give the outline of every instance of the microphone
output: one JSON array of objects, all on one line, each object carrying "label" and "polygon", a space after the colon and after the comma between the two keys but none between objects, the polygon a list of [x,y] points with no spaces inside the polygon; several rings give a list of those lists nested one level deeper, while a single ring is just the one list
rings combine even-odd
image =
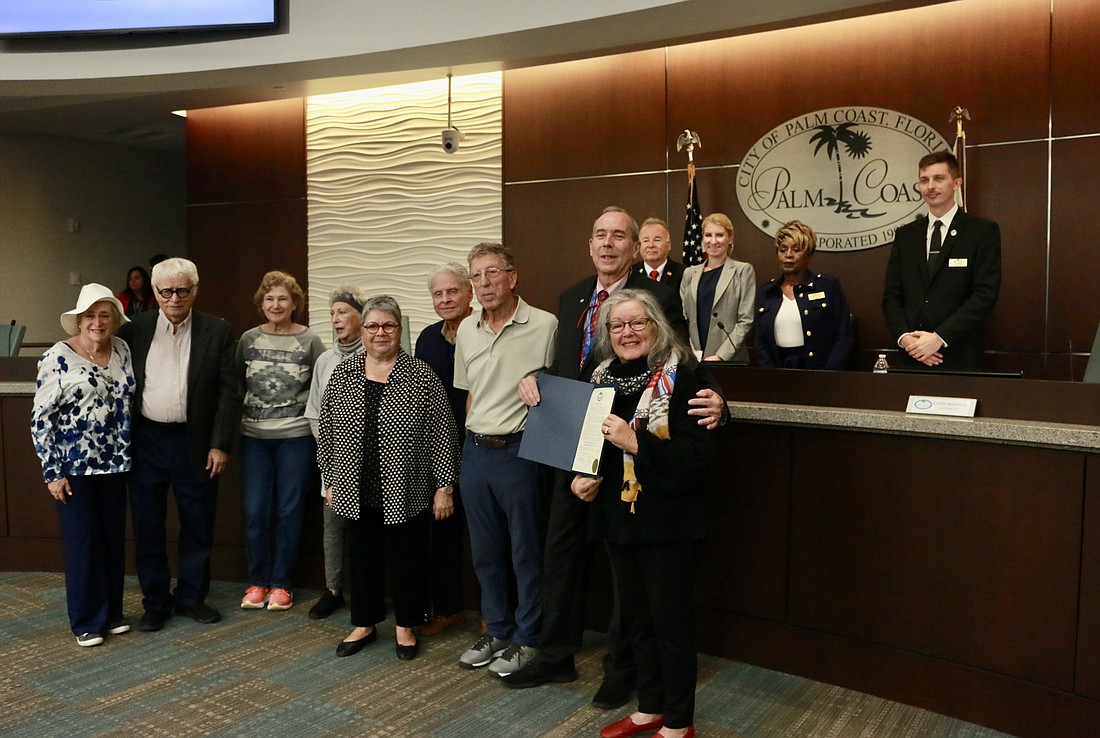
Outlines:
[{"label": "microphone", "polygon": [[712,313],[712,318],[716,319],[716,324],[719,328],[726,336],[730,343],[732,347],[736,345],[732,336],[729,330],[727,330],[722,321],[718,319],[718,315],[717,311]]}]

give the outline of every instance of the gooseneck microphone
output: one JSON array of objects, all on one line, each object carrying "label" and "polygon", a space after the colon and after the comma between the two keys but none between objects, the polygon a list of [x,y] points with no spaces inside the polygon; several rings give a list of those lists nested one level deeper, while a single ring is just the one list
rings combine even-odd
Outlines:
[{"label": "gooseneck microphone", "polygon": [[718,315],[717,311],[712,313],[712,318],[716,319],[716,324],[719,329],[725,334],[731,345],[731,347],[735,347],[736,345],[732,336],[729,330],[727,330],[722,321],[718,319]]}]

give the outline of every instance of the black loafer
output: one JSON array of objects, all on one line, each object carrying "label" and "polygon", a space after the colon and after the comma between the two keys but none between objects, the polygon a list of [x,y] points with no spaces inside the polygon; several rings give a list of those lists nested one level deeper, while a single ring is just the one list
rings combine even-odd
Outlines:
[{"label": "black loafer", "polygon": [[396,655],[399,660],[410,661],[417,657],[419,650],[419,644],[418,642],[411,645],[396,644]]},{"label": "black loafer", "polygon": [[201,602],[198,602],[191,605],[177,609],[176,614],[189,617],[197,623],[204,624],[211,624],[221,621],[221,616],[219,612]]},{"label": "black loafer", "polygon": [[318,600],[308,612],[309,619],[325,619],[341,608],[345,606],[346,602],[342,594],[333,594],[330,589],[326,589]]},{"label": "black loafer", "polygon": [[557,662],[546,660],[540,660],[537,655],[531,662],[522,668],[501,678],[501,682],[508,688],[519,689],[535,687],[549,682],[562,683],[577,681],[578,674],[572,659],[565,661]]},{"label": "black loafer", "polygon": [[166,622],[171,616],[171,614],[151,611],[145,611],[140,619],[137,627],[139,631],[148,632],[153,632],[161,630]]},{"label": "black loafer", "polygon": [[377,635],[377,629],[371,631],[368,635],[355,641],[343,641],[337,646],[336,651],[337,657],[345,657],[353,655],[359,652],[365,646],[375,642]]},{"label": "black loafer", "polygon": [[599,689],[590,703],[595,707],[602,709],[616,709],[626,704],[630,699],[634,691],[634,686],[618,680],[605,678]]}]

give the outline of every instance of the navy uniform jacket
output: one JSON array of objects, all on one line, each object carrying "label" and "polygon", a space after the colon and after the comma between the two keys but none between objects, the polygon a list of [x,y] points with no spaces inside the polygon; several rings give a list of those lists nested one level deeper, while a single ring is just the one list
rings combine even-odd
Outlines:
[{"label": "navy uniform jacket", "polygon": [[[839,280],[831,275],[812,273],[807,269],[793,291],[802,323],[806,367],[810,369],[827,369],[842,370],[846,368],[853,345],[850,312]],[[759,288],[756,295],[755,347],[760,367],[781,367],[774,332],[775,319],[783,301],[781,277],[772,280]]]},{"label": "navy uniform jacket", "polygon": [[941,252],[932,274],[928,274],[926,254],[927,215],[897,230],[887,269],[882,305],[892,340],[896,340],[907,331],[920,330],[936,332],[947,344],[942,350],[943,363],[936,368],[947,370],[974,370],[980,368],[984,341],[984,327],[997,301],[1001,279],[1001,238],[998,223],[958,210],[944,236]]}]

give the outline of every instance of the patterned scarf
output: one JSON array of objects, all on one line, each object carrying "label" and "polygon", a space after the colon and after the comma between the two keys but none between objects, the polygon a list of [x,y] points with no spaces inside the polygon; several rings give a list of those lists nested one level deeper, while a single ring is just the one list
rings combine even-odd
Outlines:
[{"label": "patterned scarf", "polygon": [[[608,384],[625,394],[630,394],[643,387],[635,413],[629,425],[636,432],[642,428],[663,440],[669,439],[669,409],[678,367],[678,359],[674,355],[667,362],[636,376],[621,378],[608,375],[607,371],[613,359],[608,359],[600,363],[593,373],[591,381],[595,384]],[[634,515],[636,502],[643,488],[635,475],[633,455],[623,451],[623,480],[621,490],[621,500],[630,503],[630,512]]]}]

